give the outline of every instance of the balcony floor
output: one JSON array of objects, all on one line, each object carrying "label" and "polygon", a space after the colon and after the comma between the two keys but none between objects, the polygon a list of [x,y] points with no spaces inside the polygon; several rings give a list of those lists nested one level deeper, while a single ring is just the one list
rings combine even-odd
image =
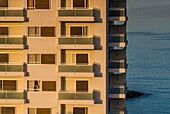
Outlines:
[{"label": "balcony floor", "polygon": [[58,47],[61,49],[94,49],[94,45],[61,45],[61,43]]},{"label": "balcony floor", "polygon": [[62,103],[67,104],[80,104],[93,105],[94,104],[94,100],[58,100],[60,104],[64,104]]},{"label": "balcony floor", "polygon": [[24,17],[0,17],[0,22],[24,22]]},{"label": "balcony floor", "polygon": [[77,16],[73,17],[74,16],[61,17],[61,16],[57,19],[60,21],[72,22],[76,21],[77,22],[85,22],[83,21],[88,22],[94,22],[94,17],[79,17]]}]

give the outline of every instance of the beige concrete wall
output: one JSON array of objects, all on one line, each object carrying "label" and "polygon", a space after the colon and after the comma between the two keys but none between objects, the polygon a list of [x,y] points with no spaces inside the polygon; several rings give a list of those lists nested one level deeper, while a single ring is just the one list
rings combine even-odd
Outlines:
[{"label": "beige concrete wall", "polygon": [[8,0],[8,6],[11,7],[24,7],[24,0]]}]

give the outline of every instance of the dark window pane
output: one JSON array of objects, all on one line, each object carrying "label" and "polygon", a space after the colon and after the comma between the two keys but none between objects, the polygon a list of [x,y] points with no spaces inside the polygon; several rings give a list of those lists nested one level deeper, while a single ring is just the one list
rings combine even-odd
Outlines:
[{"label": "dark window pane", "polygon": [[73,7],[80,7],[78,8],[82,7],[85,7],[85,0],[73,0]]},{"label": "dark window pane", "polygon": [[50,8],[49,5],[50,5],[49,0],[36,0],[35,4],[35,8],[38,9],[49,9]]},{"label": "dark window pane", "polygon": [[55,35],[55,31],[54,27],[41,27],[41,36],[46,37],[54,37]]},{"label": "dark window pane", "polygon": [[88,54],[76,54],[76,62],[77,64],[81,63],[85,63],[88,64]]},{"label": "dark window pane", "polygon": [[51,114],[51,112],[50,108],[37,108],[37,114]]},{"label": "dark window pane", "polygon": [[16,81],[14,80],[3,80],[3,90],[16,90]]},{"label": "dark window pane", "polygon": [[86,108],[76,107],[74,107],[73,110],[73,114],[86,114]]},{"label": "dark window pane", "polygon": [[9,58],[8,54],[0,54],[0,63],[2,63],[6,62],[4,63],[8,62],[9,59],[8,56]]},{"label": "dark window pane", "polygon": [[0,0],[0,7],[8,7],[8,0]]},{"label": "dark window pane", "polygon": [[55,54],[42,54],[41,57],[41,64],[55,64]]},{"label": "dark window pane", "polygon": [[76,81],[76,91],[88,91],[88,81]]},{"label": "dark window pane", "polygon": [[71,32],[71,35],[80,35],[81,37],[82,33],[82,27],[72,27],[70,28],[71,30],[70,34]]},{"label": "dark window pane", "polygon": [[2,114],[15,114],[15,107],[1,107],[1,110]]},{"label": "dark window pane", "polygon": [[8,27],[0,27],[0,35],[8,35]]},{"label": "dark window pane", "polygon": [[56,91],[56,82],[54,81],[43,81],[42,84],[42,91]]}]

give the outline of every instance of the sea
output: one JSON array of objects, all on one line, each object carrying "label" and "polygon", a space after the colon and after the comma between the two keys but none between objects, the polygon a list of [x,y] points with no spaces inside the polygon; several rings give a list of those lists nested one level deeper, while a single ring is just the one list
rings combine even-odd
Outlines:
[{"label": "sea", "polygon": [[127,85],[129,90],[133,90],[137,91],[144,92],[146,95],[135,98],[133,98],[127,99],[127,106],[128,114],[170,114],[170,33],[166,32],[167,33],[161,32],[163,33],[155,32],[128,32],[128,36],[127,55],[127,61],[128,65],[127,74]]}]

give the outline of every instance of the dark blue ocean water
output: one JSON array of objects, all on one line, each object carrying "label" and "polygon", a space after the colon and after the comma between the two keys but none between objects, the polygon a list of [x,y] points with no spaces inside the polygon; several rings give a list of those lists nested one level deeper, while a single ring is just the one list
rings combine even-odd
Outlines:
[{"label": "dark blue ocean water", "polygon": [[127,84],[129,89],[132,90],[140,91],[151,95],[142,96],[137,98],[129,99],[127,101],[128,114],[170,114],[170,33],[164,33],[144,32],[129,32],[128,35],[127,57],[128,64],[127,77]]}]

